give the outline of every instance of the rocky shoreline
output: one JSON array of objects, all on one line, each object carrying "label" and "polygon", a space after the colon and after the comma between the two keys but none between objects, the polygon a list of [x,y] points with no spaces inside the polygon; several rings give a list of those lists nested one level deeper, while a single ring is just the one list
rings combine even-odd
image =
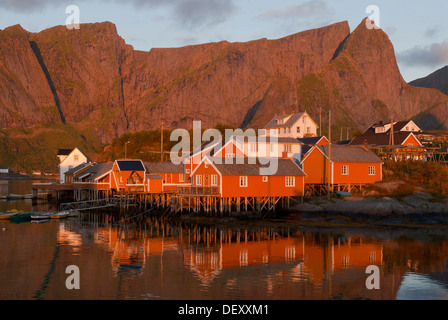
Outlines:
[{"label": "rocky shoreline", "polygon": [[410,195],[398,198],[390,197],[371,197],[353,196],[342,199],[336,198],[332,198],[329,200],[325,197],[316,198],[291,207],[289,213],[294,219],[303,222],[312,222],[355,223],[379,224],[388,225],[444,225],[448,226],[448,197],[434,196],[428,193],[420,192],[416,192]]},{"label": "rocky shoreline", "polygon": [[424,227],[448,227],[448,197],[435,196],[420,191],[404,197],[373,197],[353,196],[341,199],[333,196],[330,200],[325,197],[305,199],[303,203],[293,205],[287,210],[277,211],[275,215],[263,213],[249,212],[233,212],[226,216],[205,216],[201,214],[190,214],[182,216],[182,220],[206,224],[230,224],[234,223],[240,226],[246,223],[264,224],[274,222],[306,226],[332,227],[339,226],[348,227],[381,226]]}]

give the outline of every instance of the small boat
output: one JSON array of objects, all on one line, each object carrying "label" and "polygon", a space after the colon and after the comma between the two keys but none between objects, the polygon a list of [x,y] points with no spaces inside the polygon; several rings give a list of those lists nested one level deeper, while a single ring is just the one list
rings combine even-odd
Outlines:
[{"label": "small boat", "polygon": [[6,212],[0,213],[0,220],[10,220],[11,218],[12,217],[20,214],[21,213],[23,212],[19,211],[18,211],[14,209]]},{"label": "small boat", "polygon": [[31,215],[31,219],[34,220],[50,219],[50,215],[54,213],[52,212],[36,212]]},{"label": "small boat", "polygon": [[342,198],[348,197],[353,195],[349,192],[343,191],[338,191],[334,193],[339,197]]},{"label": "small boat", "polygon": [[11,221],[14,222],[21,222],[30,221],[31,219],[32,212],[22,212],[18,214],[11,217]]},{"label": "small boat", "polygon": [[53,219],[62,219],[67,217],[70,213],[69,211],[61,211],[63,212],[54,213],[50,214],[50,218]]},{"label": "small boat", "polygon": [[11,194],[7,195],[7,200],[21,200],[25,199],[25,196],[23,195],[14,194]]}]

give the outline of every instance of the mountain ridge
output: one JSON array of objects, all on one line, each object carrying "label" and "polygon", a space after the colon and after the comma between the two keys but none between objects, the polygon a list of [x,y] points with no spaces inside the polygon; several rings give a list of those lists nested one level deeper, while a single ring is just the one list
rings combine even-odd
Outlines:
[{"label": "mountain ridge", "polygon": [[[276,114],[306,110],[316,121],[322,115],[322,134],[328,134],[328,111],[332,110],[333,128],[351,127],[352,131],[361,130],[378,120],[399,119],[413,119],[423,128],[440,129],[448,127],[448,97],[434,89],[419,88],[404,82],[397,64],[394,48],[387,34],[381,30],[365,28],[366,18],[351,32],[347,21],[338,22],[325,27],[302,31],[274,40],[263,38],[246,42],[233,42],[223,41],[172,48],[153,48],[148,51],[135,50],[118,34],[116,26],[110,22],[81,24],[79,30],[57,26],[34,33],[26,31],[19,24],[0,31],[0,139],[3,133],[3,152],[10,155],[16,150],[14,137],[34,126],[50,129],[54,123],[61,134],[70,134],[61,148],[74,147],[75,141],[87,141],[95,150],[126,133],[159,128],[163,121],[165,129],[191,128],[193,120],[201,120],[203,128],[224,124],[235,127],[261,128]],[[33,137],[33,142],[20,144],[30,154],[39,141],[44,145],[49,137]],[[0,157],[0,161],[7,162],[6,157]]]}]

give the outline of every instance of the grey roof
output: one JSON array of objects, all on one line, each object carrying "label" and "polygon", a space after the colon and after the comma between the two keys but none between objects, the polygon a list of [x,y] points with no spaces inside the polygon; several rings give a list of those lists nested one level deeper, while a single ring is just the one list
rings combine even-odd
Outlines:
[{"label": "grey roof", "polygon": [[92,174],[89,178],[88,176],[88,180],[94,180],[101,177],[102,176],[112,170],[113,166],[113,163],[100,163],[96,165],[93,168],[89,169]]},{"label": "grey roof", "polygon": [[65,172],[65,174],[71,174],[75,173],[84,168],[87,166],[93,165],[90,163],[83,163]]},{"label": "grey roof", "polygon": [[[301,116],[302,116],[306,113],[304,112],[300,112],[302,113],[297,113],[293,114],[276,116],[263,128],[266,129],[272,129],[277,128],[290,127],[299,120]],[[290,118],[285,122],[281,124],[278,124],[277,121],[278,120],[286,118],[286,117],[290,116]]]},{"label": "grey roof", "polygon": [[[334,162],[362,163],[382,163],[382,161],[375,153],[370,150],[366,150],[364,147],[358,146],[337,145],[331,144],[331,161]],[[328,159],[329,148],[328,144],[323,146],[317,146]]]},{"label": "grey roof", "polygon": [[146,171],[152,174],[153,173],[183,173],[184,169],[183,163],[179,164],[175,164],[171,162],[144,162],[144,164],[147,170]]},{"label": "grey roof", "polygon": [[[226,164],[224,158],[221,164],[214,163],[215,166],[219,171],[222,175],[266,175],[289,176],[307,176],[298,165],[292,159],[270,158],[226,158],[228,159],[232,159],[234,163]],[[269,174],[263,173],[259,170],[265,167],[265,169],[269,168],[270,164],[268,161],[274,161],[271,163],[275,169],[275,160],[277,163],[277,170]]]}]

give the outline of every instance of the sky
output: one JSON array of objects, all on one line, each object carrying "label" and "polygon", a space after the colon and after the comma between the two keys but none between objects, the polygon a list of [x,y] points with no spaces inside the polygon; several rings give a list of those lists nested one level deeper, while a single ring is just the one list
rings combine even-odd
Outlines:
[{"label": "sky", "polygon": [[448,7],[448,0],[386,0],[373,0],[369,1],[357,0],[219,0],[76,0],[0,0],[0,29],[19,24],[25,29],[31,32],[36,32],[58,25],[65,25],[67,18],[71,19],[73,12],[66,13],[67,6],[74,5],[79,8],[79,23],[88,23],[110,21],[116,25],[118,33],[126,42],[138,50],[148,51],[152,48],[177,47],[226,40],[232,42],[243,42],[262,38],[275,39],[306,30],[320,27],[347,20],[352,31],[361,23],[364,17],[372,15],[373,11],[365,12],[368,6],[373,5],[378,8],[377,20],[379,25],[388,35],[394,46],[399,67],[405,81],[410,81],[427,75],[448,64],[448,20],[446,14]]}]

